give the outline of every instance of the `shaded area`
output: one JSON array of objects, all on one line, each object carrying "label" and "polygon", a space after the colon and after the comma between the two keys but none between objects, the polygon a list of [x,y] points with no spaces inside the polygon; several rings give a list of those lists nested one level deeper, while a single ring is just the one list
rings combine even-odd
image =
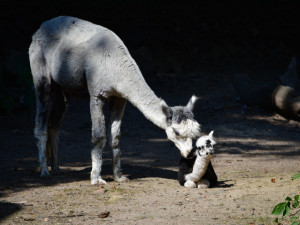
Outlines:
[{"label": "shaded area", "polygon": [[7,217],[8,217],[17,211],[21,210],[23,208],[20,205],[20,204],[6,202],[0,201],[0,222]]},{"label": "shaded area", "polygon": [[242,99],[242,102],[248,105],[256,105],[266,109],[274,111],[278,113],[287,119],[291,119],[293,120],[300,121],[300,106],[299,83],[299,76],[297,70],[297,61],[295,57],[293,57],[285,73],[281,76],[276,79],[271,80],[266,82],[254,82],[246,75],[236,75],[233,80],[233,83],[237,91]]},{"label": "shaded area", "polygon": [[[177,104],[185,105],[192,94],[202,96],[195,108],[195,116],[202,126],[202,132],[207,133],[214,129],[217,141],[216,152],[216,158],[220,154],[242,155],[243,157],[268,156],[294,157],[300,155],[298,138],[300,134],[299,123],[285,120],[271,113],[267,113],[256,107],[249,107],[245,108],[243,104],[235,100],[236,93],[226,86],[219,85],[216,92],[215,84],[223,84],[221,80],[216,81],[208,75],[204,79],[176,80],[171,81],[169,76],[159,77],[159,86],[156,82],[158,78],[148,80],[150,85],[158,95],[163,97],[170,105]],[[3,125],[0,130],[1,153],[0,166],[0,187],[2,191],[9,189],[16,191],[33,188],[39,186],[53,186],[60,183],[69,183],[82,180],[89,182],[91,161],[90,152],[92,146],[90,142],[91,132],[88,99],[72,100],[61,129],[59,151],[60,163],[63,168],[63,174],[47,181],[40,178],[37,159],[37,151],[33,134],[34,119],[33,115],[28,122],[24,113],[17,114],[12,117],[6,116],[0,117]],[[168,179],[176,179],[180,155],[174,144],[168,141],[165,133],[150,122],[135,108],[129,103],[126,108],[122,126],[122,134],[121,143],[123,172],[132,179],[151,177],[158,177]],[[107,145],[103,156],[104,160],[103,175],[108,181],[112,181],[112,167],[110,150]],[[176,86],[178,81],[182,88],[177,89],[175,93],[169,91]],[[225,97],[222,93],[231,93],[230,97]],[[184,88],[188,85],[192,88]]]}]

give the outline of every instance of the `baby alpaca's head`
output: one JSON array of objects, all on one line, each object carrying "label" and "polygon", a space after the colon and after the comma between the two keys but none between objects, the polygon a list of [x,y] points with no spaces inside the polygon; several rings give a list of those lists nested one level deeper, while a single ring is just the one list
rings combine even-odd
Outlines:
[{"label": "baby alpaca's head", "polygon": [[201,137],[197,139],[196,144],[196,148],[197,152],[196,154],[202,157],[205,156],[212,156],[214,153],[214,146],[216,143],[214,139],[213,140],[213,135],[214,131],[212,131],[207,135],[201,136]]}]

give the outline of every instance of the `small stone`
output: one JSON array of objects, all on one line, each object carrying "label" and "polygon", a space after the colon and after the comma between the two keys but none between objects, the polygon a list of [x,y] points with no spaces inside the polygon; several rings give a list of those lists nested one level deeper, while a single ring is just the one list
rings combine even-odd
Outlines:
[{"label": "small stone", "polygon": [[32,217],[25,217],[24,220],[27,221],[34,221],[36,219]]},{"label": "small stone", "polygon": [[108,211],[103,211],[105,212],[101,212],[98,216],[100,218],[105,218],[109,216],[110,212]]}]

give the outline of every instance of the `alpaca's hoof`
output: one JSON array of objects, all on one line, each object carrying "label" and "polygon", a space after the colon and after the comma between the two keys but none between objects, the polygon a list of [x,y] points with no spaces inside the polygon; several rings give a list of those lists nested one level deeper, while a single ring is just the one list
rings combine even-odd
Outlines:
[{"label": "alpaca's hoof", "polygon": [[196,183],[190,180],[187,180],[184,185],[185,187],[190,188],[196,188]]},{"label": "alpaca's hoof", "polygon": [[98,178],[91,179],[91,183],[92,185],[99,184],[103,184],[103,185],[107,184],[105,180],[104,180],[100,177]]},{"label": "alpaca's hoof", "polygon": [[125,182],[129,182],[130,181],[129,178],[128,178],[124,176],[120,176],[122,177],[115,177],[114,181],[115,180],[117,182],[124,183]]},{"label": "alpaca's hoof", "polygon": [[197,188],[202,189],[209,188],[210,186],[210,182],[208,180],[204,179],[202,181],[201,179],[198,183],[197,181]]},{"label": "alpaca's hoof", "polygon": [[48,167],[44,168],[41,168],[41,176],[40,174],[41,178],[49,178],[50,176],[49,172],[47,168]]}]

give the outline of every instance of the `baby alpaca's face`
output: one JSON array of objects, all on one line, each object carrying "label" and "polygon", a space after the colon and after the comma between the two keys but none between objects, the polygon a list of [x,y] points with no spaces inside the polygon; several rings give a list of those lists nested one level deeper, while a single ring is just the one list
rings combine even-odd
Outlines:
[{"label": "baby alpaca's face", "polygon": [[204,156],[213,155],[214,153],[214,146],[216,143],[213,138],[213,131],[211,131],[209,135],[201,136],[203,137],[198,138],[197,143],[196,141],[197,152],[200,156]]}]

